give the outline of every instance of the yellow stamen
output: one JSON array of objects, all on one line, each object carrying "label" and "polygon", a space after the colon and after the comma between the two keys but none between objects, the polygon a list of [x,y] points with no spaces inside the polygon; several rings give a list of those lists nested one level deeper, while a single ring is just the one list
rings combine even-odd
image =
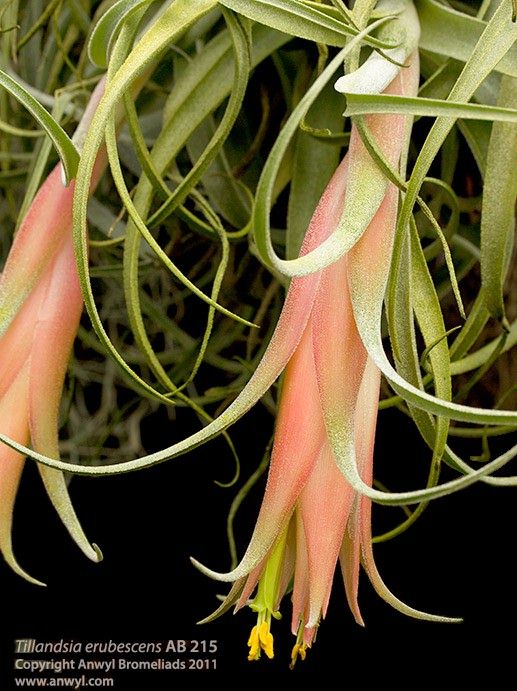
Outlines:
[{"label": "yellow stamen", "polygon": [[259,623],[252,628],[248,642],[250,649],[247,660],[252,661],[260,659],[261,652],[263,651],[269,659],[274,658],[273,637],[270,631],[270,623],[266,620],[260,621],[261,617],[259,615]]},{"label": "yellow stamen", "polygon": [[248,660],[258,660],[263,652],[271,660],[274,656],[274,640],[270,629],[272,617],[279,620],[282,614],[276,609],[283,593],[278,593],[281,581],[284,557],[288,532],[287,527],[278,539],[267,558],[265,566],[258,582],[257,592],[255,596],[247,605],[257,614],[257,622],[251,632],[248,643],[250,648]]},{"label": "yellow stamen", "polygon": [[248,660],[251,661],[259,659],[260,655],[259,627],[257,625],[252,628],[249,639],[247,644],[250,648],[248,656]]},{"label": "yellow stamen", "polygon": [[290,669],[293,669],[299,656],[303,662],[306,658],[307,645],[304,643],[297,643],[293,647],[291,654],[291,658]]},{"label": "yellow stamen", "polygon": [[299,656],[299,658],[303,661],[306,659],[307,649],[311,646],[304,642],[304,638],[305,630],[303,617],[300,622],[299,622],[295,645],[293,646],[291,654],[291,658],[290,669],[292,670],[294,667]]},{"label": "yellow stamen", "polygon": [[259,628],[259,634],[260,644],[266,655],[271,660],[274,656],[273,641],[273,637],[270,631],[268,621],[263,621]]}]

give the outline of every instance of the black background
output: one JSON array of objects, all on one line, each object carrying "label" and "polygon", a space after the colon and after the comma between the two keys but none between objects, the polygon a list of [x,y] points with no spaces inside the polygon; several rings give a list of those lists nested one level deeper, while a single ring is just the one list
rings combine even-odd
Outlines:
[{"label": "black background", "polygon": [[[255,676],[296,680],[326,672],[336,672],[345,683],[352,668],[363,678],[409,687],[417,684],[418,675],[427,681],[475,676],[482,671],[490,671],[493,682],[506,677],[513,667],[517,597],[514,535],[517,522],[517,490],[477,486],[433,503],[414,527],[398,539],[375,547],[378,566],[388,586],[408,604],[435,613],[465,617],[462,625],[433,624],[407,619],[380,600],[363,574],[360,591],[360,603],[367,626],[364,630],[354,623],[347,608],[340,579],[336,577],[328,617],[321,625],[317,641],[306,660],[291,673],[288,668],[292,638],[289,632],[290,604],[284,601],[284,620],[274,623],[276,658],[248,664],[246,641],[254,617],[248,609],[199,628],[195,622],[216,607],[215,594],[225,590],[193,569],[187,556],[194,555],[212,568],[228,568],[228,553],[225,538],[225,513],[235,492],[217,487],[212,480],[227,478],[233,471],[223,442],[216,440],[184,457],[140,473],[104,479],[75,478],[70,489],[88,536],[101,545],[106,559],[98,566],[87,561],[67,536],[46,499],[35,470],[30,466],[25,474],[16,511],[15,547],[20,562],[31,574],[49,583],[45,590],[25,583],[1,564],[2,620],[2,673],[6,681],[2,688],[12,688],[13,639],[26,636],[42,640],[72,639],[78,641],[155,641],[173,639],[218,639],[217,671],[117,673],[117,690],[141,685],[146,689],[182,688],[199,678],[250,679]],[[376,461],[381,479],[390,477],[394,490],[422,480],[429,455],[402,414],[386,410],[380,417]],[[243,480],[259,462],[272,420],[259,407],[232,429],[243,463]],[[154,448],[193,431],[194,423],[186,413],[183,419],[148,429],[148,445]],[[238,518],[238,536],[241,553],[251,530],[263,489],[262,483],[250,496]],[[374,512],[375,531],[392,526],[403,516],[399,509],[377,508]]]}]

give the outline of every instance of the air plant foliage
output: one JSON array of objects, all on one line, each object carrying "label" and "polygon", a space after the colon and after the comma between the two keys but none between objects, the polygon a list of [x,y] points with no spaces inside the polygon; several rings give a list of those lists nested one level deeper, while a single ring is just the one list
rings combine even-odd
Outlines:
[{"label": "air plant foliage", "polygon": [[[302,0],[120,0],[82,3],[5,2],[1,5],[0,64],[0,212],[4,266],[0,284],[0,548],[8,564],[27,579],[12,552],[11,528],[14,503],[25,457],[37,463],[50,497],[71,535],[92,560],[101,557],[85,538],[69,498],[64,472],[98,477],[136,471],[175,458],[221,434],[236,465],[235,478],[220,491],[237,493],[228,518],[229,571],[218,573],[192,559],[207,576],[234,584],[214,616],[249,605],[258,617],[249,637],[249,660],[273,656],[273,621],[291,598],[292,661],[304,659],[330,603],[333,574],[339,561],[351,615],[363,625],[357,596],[361,563],[379,596],[405,615],[445,622],[457,620],[421,612],[400,601],[382,581],[372,554],[371,502],[405,508],[407,518],[378,539],[390,540],[412,526],[433,499],[450,495],[477,482],[512,488],[517,479],[500,471],[517,455],[510,436],[517,427],[514,345],[517,337],[513,241],[517,192],[517,27],[513,0],[468,3],[433,0],[371,0],[306,2]],[[377,414],[394,406],[413,421],[429,450],[414,461],[428,468],[426,486],[393,492],[376,482],[374,454]],[[258,470],[245,465],[246,441],[233,442],[230,427],[259,403],[271,413],[272,444]],[[177,407],[189,408],[200,423],[197,432],[159,451],[147,452],[140,430],[165,409],[173,428]],[[267,466],[267,483],[255,530],[241,560],[233,533],[237,510]],[[463,457],[456,440],[468,437],[480,444],[477,458]],[[506,439],[506,450],[494,456],[491,447],[494,435]]]}]

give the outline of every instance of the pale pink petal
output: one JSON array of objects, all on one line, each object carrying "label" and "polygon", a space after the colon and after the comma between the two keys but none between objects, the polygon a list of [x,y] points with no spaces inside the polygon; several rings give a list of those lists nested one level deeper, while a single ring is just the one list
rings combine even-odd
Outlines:
[{"label": "pale pink petal", "polygon": [[299,500],[298,509],[302,517],[305,534],[310,584],[309,589],[309,613],[306,625],[309,629],[316,626],[321,618],[325,616],[330,596],[335,568],[354,497],[353,492],[338,469],[328,442],[325,442],[321,450],[309,479],[302,492]]},{"label": "pale pink petal", "polygon": [[15,237],[0,279],[0,335],[5,332],[15,315],[55,255],[65,236],[71,233],[74,182],[65,188],[61,179],[61,167],[59,164],[49,175],[35,197]]},{"label": "pale pink petal", "polygon": [[265,494],[251,541],[239,566],[228,574],[218,574],[198,565],[204,572],[218,580],[234,580],[248,574],[262,562],[287,524],[294,509],[295,503],[310,474],[325,435],[315,374],[310,322],[286,369],[280,400],[275,433],[275,437]]},{"label": "pale pink petal", "polygon": [[70,237],[62,246],[51,268],[50,279],[33,327],[33,343],[31,355],[30,378],[31,385],[29,401],[31,436],[34,448],[45,455],[57,457],[59,453],[57,432],[58,426],[59,408],[64,380],[72,346],[76,335],[83,305],[71,239]]},{"label": "pale pink petal", "polygon": [[[272,385],[281,373],[298,345],[307,325],[314,302],[320,279],[320,272],[292,280],[286,298],[281,314],[269,344],[255,371],[243,390],[233,402],[211,425],[215,429],[224,429],[251,408]],[[306,254],[328,237],[339,221],[348,173],[348,158],[345,157],[330,181],[313,215],[302,246],[300,254]],[[202,433],[204,437],[210,425]],[[202,565],[194,560],[197,565],[203,569]]]},{"label": "pale pink petal", "polygon": [[291,631],[296,637],[300,625],[304,625],[307,620],[309,612],[309,568],[305,528],[302,516],[300,512],[296,511],[295,515],[296,535],[296,556],[292,597],[292,610]]},{"label": "pale pink petal", "polygon": [[[14,504],[24,464],[24,457],[6,445],[0,444],[0,551],[9,565],[16,573],[34,584],[43,585],[42,583],[29,576],[18,564],[13,553],[11,532]],[[29,381],[28,376],[28,364],[19,373],[0,401],[0,431],[11,438],[22,444],[27,444],[29,433],[27,414],[27,401]]]},{"label": "pale pink petal", "polygon": [[[360,387],[355,415],[355,433],[357,466],[362,479],[366,484],[371,485],[373,476],[373,456],[378,406],[380,379],[380,371],[368,357]],[[357,495],[344,538],[340,558],[342,572],[348,603],[356,622],[364,626],[358,603],[358,591],[362,537],[365,524],[370,525],[371,517],[371,501],[362,495]]]},{"label": "pale pink petal", "polygon": [[245,583],[238,601],[235,606],[235,612],[246,606],[251,596],[257,585],[268,558],[269,553],[249,574],[245,579]]},{"label": "pale pink petal", "polygon": [[[64,239],[72,236],[72,210],[75,185],[74,180],[65,188],[62,178],[62,167],[59,163],[50,173],[37,193],[16,234],[0,279],[0,335],[4,334],[15,315],[54,257]],[[73,138],[77,147],[81,148],[83,140],[97,106],[104,92],[105,79],[103,76],[94,90]],[[90,190],[94,190],[106,166],[106,150],[101,149],[95,163]]]},{"label": "pale pink petal", "polygon": [[360,568],[361,544],[361,537],[360,530],[361,526],[360,517],[360,498],[356,496],[348,524],[345,530],[340,552],[340,565],[348,604],[351,612],[357,624],[364,626],[364,622],[360,610],[358,602],[358,592]]},{"label": "pale pink petal", "polygon": [[338,429],[349,417],[354,408],[366,360],[366,353],[356,327],[348,288],[347,273],[347,257],[346,255],[323,272],[314,307],[313,330],[314,352],[319,391],[327,429],[338,433]]},{"label": "pale pink petal", "polygon": [[4,395],[27,361],[33,342],[33,333],[40,305],[46,293],[51,272],[47,270],[14,318],[7,331],[0,339],[0,397]]},{"label": "pale pink petal", "polygon": [[[398,202],[398,190],[390,184],[377,214],[359,242],[350,250],[349,267],[349,275],[355,275],[367,266],[368,283],[371,288],[372,294],[376,294],[376,289],[379,284],[385,286],[390,267],[393,242],[396,225]],[[350,290],[356,290],[355,285],[351,282]],[[377,326],[372,319],[372,328]]]},{"label": "pale pink petal", "polygon": [[[314,308],[314,326],[313,335],[315,359],[321,400],[329,442],[337,455],[332,457],[336,473],[341,477],[343,485],[347,488],[348,503],[339,523],[339,532],[334,533],[334,568],[339,553],[342,573],[349,605],[353,615],[358,623],[363,623],[357,601],[360,553],[359,526],[359,498],[353,498],[353,488],[346,482],[342,473],[345,459],[350,466],[355,462],[354,433],[354,411],[366,361],[366,352],[356,328],[347,281],[347,255],[324,271]],[[314,608],[311,612],[311,623],[315,623],[317,612]],[[327,607],[320,595],[320,605],[323,613]]]},{"label": "pale pink petal", "polygon": [[312,469],[324,439],[324,427],[318,395],[309,322],[307,329],[287,366],[282,387],[275,431],[275,438],[265,494],[257,524],[258,531],[261,523],[275,525],[275,531],[285,524],[285,520],[292,512],[295,502],[307,480]]},{"label": "pale pink petal", "polygon": [[[36,451],[53,458],[59,458],[58,432],[59,410],[63,384],[70,354],[77,330],[83,305],[71,238],[66,238],[50,268],[50,279],[34,325],[30,365],[29,418],[32,445]],[[102,557],[97,547],[90,545],[80,525],[72,505],[63,473],[39,464],[38,468],[48,494],[68,531],[87,557],[98,562]]]}]

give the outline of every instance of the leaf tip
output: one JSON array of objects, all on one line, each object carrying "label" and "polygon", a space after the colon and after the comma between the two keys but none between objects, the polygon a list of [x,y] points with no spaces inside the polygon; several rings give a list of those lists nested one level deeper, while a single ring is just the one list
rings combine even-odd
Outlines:
[{"label": "leaf tip", "polygon": [[102,551],[99,546],[95,543],[92,543],[92,547],[96,556],[92,557],[92,561],[99,563],[103,561],[104,560],[104,556]]}]

